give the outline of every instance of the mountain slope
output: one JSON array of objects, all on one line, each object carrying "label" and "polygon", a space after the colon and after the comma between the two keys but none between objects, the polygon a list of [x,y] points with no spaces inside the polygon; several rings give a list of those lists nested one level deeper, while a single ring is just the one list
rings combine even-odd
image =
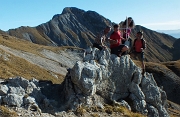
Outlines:
[{"label": "mountain slope", "polygon": [[[54,15],[52,19],[46,23],[40,25],[36,27],[22,27],[15,29],[10,29],[7,34],[28,40],[34,43],[51,46],[73,46],[83,48],[85,48],[93,43],[96,34],[100,31],[107,25],[113,26],[111,21],[97,13],[93,11],[86,11],[73,7],[68,7],[63,10],[61,14]],[[137,31],[141,30],[144,32],[144,36],[147,42],[146,60],[149,61],[159,62],[162,61],[167,61],[174,60],[174,58],[178,59],[178,58],[174,57],[172,51],[173,45],[176,39],[171,36],[164,34],[159,33],[141,26],[137,25],[135,29],[133,30],[131,35],[134,40]]]},{"label": "mountain slope", "polygon": [[176,38],[180,38],[180,29],[176,29],[178,30],[156,30],[159,32],[163,33],[168,34]]},{"label": "mountain slope", "polygon": [[76,61],[81,60],[83,55],[83,50],[78,48],[68,47],[64,47],[58,48],[60,47],[43,46],[35,44],[25,40],[20,39],[7,35],[0,35],[0,70],[1,78],[5,78],[5,79],[10,77],[21,76],[25,77],[29,79],[36,78],[40,80],[50,80],[54,82],[54,83],[58,83],[62,82],[67,70],[65,69],[73,67]]},{"label": "mountain slope", "polygon": [[173,50],[173,60],[177,60],[180,59],[180,48],[179,50],[180,44],[180,39],[178,39],[174,42],[173,47],[174,47]]},{"label": "mountain slope", "polygon": [[68,7],[63,10],[62,14],[58,14],[54,16],[53,17],[49,22],[42,24],[34,28],[26,27],[21,27],[17,29],[12,29],[8,31],[9,34],[21,38],[25,38],[35,43],[39,44],[48,45],[61,46],[65,45],[72,46],[77,46],[82,48],[86,48],[88,44],[89,45],[90,45],[94,38],[96,33],[102,30],[106,25],[110,25],[111,24],[110,20],[107,19],[97,13],[93,11],[88,11],[86,12],[80,9],[74,7],[70,8],[69,9]]}]

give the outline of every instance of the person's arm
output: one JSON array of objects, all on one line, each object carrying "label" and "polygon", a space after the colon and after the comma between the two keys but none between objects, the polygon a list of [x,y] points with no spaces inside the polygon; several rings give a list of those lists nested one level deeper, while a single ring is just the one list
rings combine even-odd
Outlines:
[{"label": "person's arm", "polygon": [[106,47],[104,44],[106,40],[105,38],[101,37],[101,43],[102,47]]},{"label": "person's arm", "polygon": [[143,44],[143,49],[146,49],[146,41],[144,39]]},{"label": "person's arm", "polygon": [[117,40],[109,39],[109,41],[111,45],[116,44],[119,42]]}]

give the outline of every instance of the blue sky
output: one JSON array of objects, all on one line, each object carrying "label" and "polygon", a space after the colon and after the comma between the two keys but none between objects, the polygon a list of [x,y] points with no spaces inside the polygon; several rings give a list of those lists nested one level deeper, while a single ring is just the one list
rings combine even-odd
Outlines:
[{"label": "blue sky", "polygon": [[63,8],[68,7],[76,7],[82,9],[86,11],[88,10],[95,11],[100,14],[114,22],[118,23],[121,21],[125,20],[126,16],[131,16],[134,20],[137,25],[141,25],[153,30],[165,30],[180,29],[180,0],[111,0],[113,1],[107,0],[0,0],[0,29],[6,31],[9,29],[16,28],[22,26],[30,26],[32,27],[48,21],[56,14],[61,14]]}]

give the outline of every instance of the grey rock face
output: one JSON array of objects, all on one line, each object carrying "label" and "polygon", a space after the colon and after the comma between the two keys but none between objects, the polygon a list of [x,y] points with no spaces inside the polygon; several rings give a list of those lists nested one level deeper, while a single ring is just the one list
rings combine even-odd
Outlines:
[{"label": "grey rock face", "polygon": [[16,94],[7,94],[9,95],[5,96],[4,100],[3,98],[4,103],[5,103],[11,106],[15,106],[20,107],[23,103],[23,96],[20,96]]},{"label": "grey rock face", "polygon": [[152,75],[152,74],[147,73],[143,78],[141,74],[141,69],[137,67],[128,55],[120,57],[120,58],[115,55],[110,55],[108,50],[104,50],[100,51],[95,48],[90,48],[91,52],[88,52],[85,57],[84,62],[78,61],[74,66],[67,77],[64,82],[65,94],[67,98],[67,104],[70,108],[74,108],[80,105],[88,105],[90,106],[97,105],[97,102],[102,104],[108,101],[118,102],[120,100],[128,98],[132,101],[131,109],[146,114],[147,112],[149,117],[153,115],[161,117],[169,117],[169,116],[164,106],[167,98],[166,94],[163,90],[158,87]]},{"label": "grey rock face", "polygon": [[[38,105],[37,103],[38,103],[42,100],[44,96],[41,92],[40,89],[37,84],[38,84],[36,80],[34,80],[30,81],[25,79],[21,77],[17,77],[15,78],[11,78],[6,81],[7,82],[3,82],[0,84],[1,92],[1,102],[10,106],[21,107],[25,106],[26,105],[30,106],[35,104]],[[29,96],[32,95],[33,95],[33,97]]]},{"label": "grey rock face", "polygon": [[6,85],[0,85],[0,96],[5,95],[6,95],[9,89],[8,88]]}]

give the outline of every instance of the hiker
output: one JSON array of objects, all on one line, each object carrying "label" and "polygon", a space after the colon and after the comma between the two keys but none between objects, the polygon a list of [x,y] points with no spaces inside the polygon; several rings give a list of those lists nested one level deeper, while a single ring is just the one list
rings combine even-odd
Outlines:
[{"label": "hiker", "polygon": [[100,33],[96,36],[95,41],[93,44],[93,47],[95,47],[99,49],[99,50],[103,50],[101,49],[106,48],[105,43],[106,40],[108,40],[107,35],[111,30],[111,27],[110,26],[106,26],[106,28],[102,31],[100,32],[102,33]]},{"label": "hiker", "polygon": [[142,71],[144,75],[145,70],[144,59],[144,50],[146,47],[146,43],[144,39],[143,38],[143,33],[144,32],[141,31],[137,32],[136,37],[136,39],[134,41],[133,46],[131,51],[132,53],[131,52],[131,57],[136,58],[134,59],[138,60],[142,62],[142,67],[143,71]]},{"label": "hiker", "polygon": [[122,40],[122,44],[124,44],[128,46],[130,49],[132,45],[132,39],[130,37],[131,30],[135,27],[135,24],[133,19],[131,18],[133,17],[128,17],[122,24],[123,31],[122,29],[123,34],[122,34],[124,39]]},{"label": "hiker", "polygon": [[111,54],[115,54],[120,57],[121,56],[124,54],[122,53],[128,50],[128,46],[125,45],[121,43],[122,39],[121,33],[119,29],[119,25],[116,24],[112,27],[114,27],[114,30],[110,36],[110,40],[109,38],[110,44]]}]

